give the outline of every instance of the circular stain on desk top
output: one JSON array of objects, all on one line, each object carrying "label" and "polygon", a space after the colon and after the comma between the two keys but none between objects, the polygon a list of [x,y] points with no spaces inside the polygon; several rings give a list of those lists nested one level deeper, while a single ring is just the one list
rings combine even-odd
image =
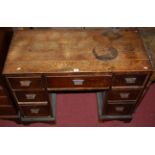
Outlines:
[{"label": "circular stain on desk top", "polygon": [[96,59],[103,61],[105,61],[114,59],[118,56],[118,52],[117,49],[111,46],[111,47],[106,48],[98,47],[94,48],[92,51],[93,55],[97,58]]}]

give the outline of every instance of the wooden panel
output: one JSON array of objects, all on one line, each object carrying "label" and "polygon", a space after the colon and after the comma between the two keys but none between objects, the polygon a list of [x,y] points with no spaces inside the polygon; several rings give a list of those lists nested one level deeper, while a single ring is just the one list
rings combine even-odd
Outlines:
[{"label": "wooden panel", "polygon": [[41,77],[9,77],[8,80],[12,88],[12,89],[16,90],[21,89],[29,90],[34,89],[43,89],[43,86]]},{"label": "wooden panel", "polygon": [[11,105],[11,104],[8,99],[7,97],[1,96],[0,99],[0,106],[3,105]]},{"label": "wooden panel", "polygon": [[16,110],[11,106],[0,106],[0,116],[3,115],[4,116],[17,115]]},{"label": "wooden panel", "polygon": [[107,76],[97,76],[93,75],[95,76],[59,76],[47,77],[47,87],[52,89],[53,88],[70,88],[74,89],[75,88],[86,88],[84,87],[95,89],[99,87],[99,88],[110,87],[111,83],[112,76],[111,75]]},{"label": "wooden panel", "polygon": [[11,28],[0,28],[0,72],[2,72],[3,67],[5,60],[8,50],[9,46],[12,36],[13,32]]},{"label": "wooden panel", "polygon": [[147,73],[133,73],[135,74],[131,73],[127,73],[129,74],[116,74],[114,75],[112,85],[115,86],[137,86],[135,85],[139,86],[143,86],[145,80],[147,76]]},{"label": "wooden panel", "polygon": [[24,105],[20,106],[20,107],[22,111],[24,116],[27,117],[36,117],[47,116],[51,115],[51,111],[49,106],[42,106],[30,105],[32,106],[27,105]]},{"label": "wooden panel", "polygon": [[0,86],[2,86],[2,80],[0,75]]},{"label": "wooden panel", "polygon": [[44,91],[15,91],[15,95],[19,103],[20,102],[46,102],[47,100],[47,99],[46,95]]},{"label": "wooden panel", "polygon": [[5,93],[3,87],[0,86],[0,96],[5,96]]},{"label": "wooden panel", "polygon": [[141,91],[143,90],[140,89],[114,89],[110,91],[108,98],[108,100],[137,100],[139,96]]}]

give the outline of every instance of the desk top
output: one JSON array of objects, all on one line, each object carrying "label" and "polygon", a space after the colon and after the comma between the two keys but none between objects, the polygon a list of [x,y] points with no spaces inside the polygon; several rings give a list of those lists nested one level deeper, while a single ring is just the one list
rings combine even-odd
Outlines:
[{"label": "desk top", "polygon": [[8,54],[3,72],[5,74],[32,73],[51,73],[86,72],[115,72],[126,71],[138,71],[151,70],[151,66],[150,62],[146,53],[141,39],[137,30],[132,29],[106,28],[100,28],[98,29],[62,29],[40,30],[28,30],[16,31],[13,38]]}]

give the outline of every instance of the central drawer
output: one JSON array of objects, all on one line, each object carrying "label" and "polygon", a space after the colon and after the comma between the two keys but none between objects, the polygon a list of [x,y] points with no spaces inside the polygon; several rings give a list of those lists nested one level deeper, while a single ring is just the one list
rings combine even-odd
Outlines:
[{"label": "central drawer", "polygon": [[47,102],[47,100],[46,93],[43,91],[16,91],[14,92],[18,102]]},{"label": "central drawer", "polygon": [[89,88],[93,89],[102,88],[106,88],[110,87],[112,78],[112,76],[110,75],[97,76],[97,75],[92,76],[88,76],[84,75],[86,76],[50,76],[52,77],[48,76],[47,79],[47,87],[48,89],[61,88],[59,89],[68,88],[68,89],[70,88],[74,89],[75,88]]}]

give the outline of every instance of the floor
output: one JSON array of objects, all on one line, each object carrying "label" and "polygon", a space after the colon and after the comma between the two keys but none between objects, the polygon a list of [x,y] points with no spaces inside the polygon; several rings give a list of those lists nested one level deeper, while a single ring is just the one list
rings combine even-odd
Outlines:
[{"label": "floor", "polygon": [[125,123],[121,121],[116,120],[110,121],[106,121],[102,122],[98,120],[97,104],[96,99],[96,94],[94,93],[90,93],[84,94],[86,93],[74,94],[59,94],[57,97],[57,101],[56,122],[55,124],[51,123],[34,123],[27,125],[18,124],[12,121],[0,120],[0,126],[7,127],[59,127],[154,127],[155,125],[155,84],[152,84],[140,105],[139,106],[136,111],[131,122],[127,123]]}]

